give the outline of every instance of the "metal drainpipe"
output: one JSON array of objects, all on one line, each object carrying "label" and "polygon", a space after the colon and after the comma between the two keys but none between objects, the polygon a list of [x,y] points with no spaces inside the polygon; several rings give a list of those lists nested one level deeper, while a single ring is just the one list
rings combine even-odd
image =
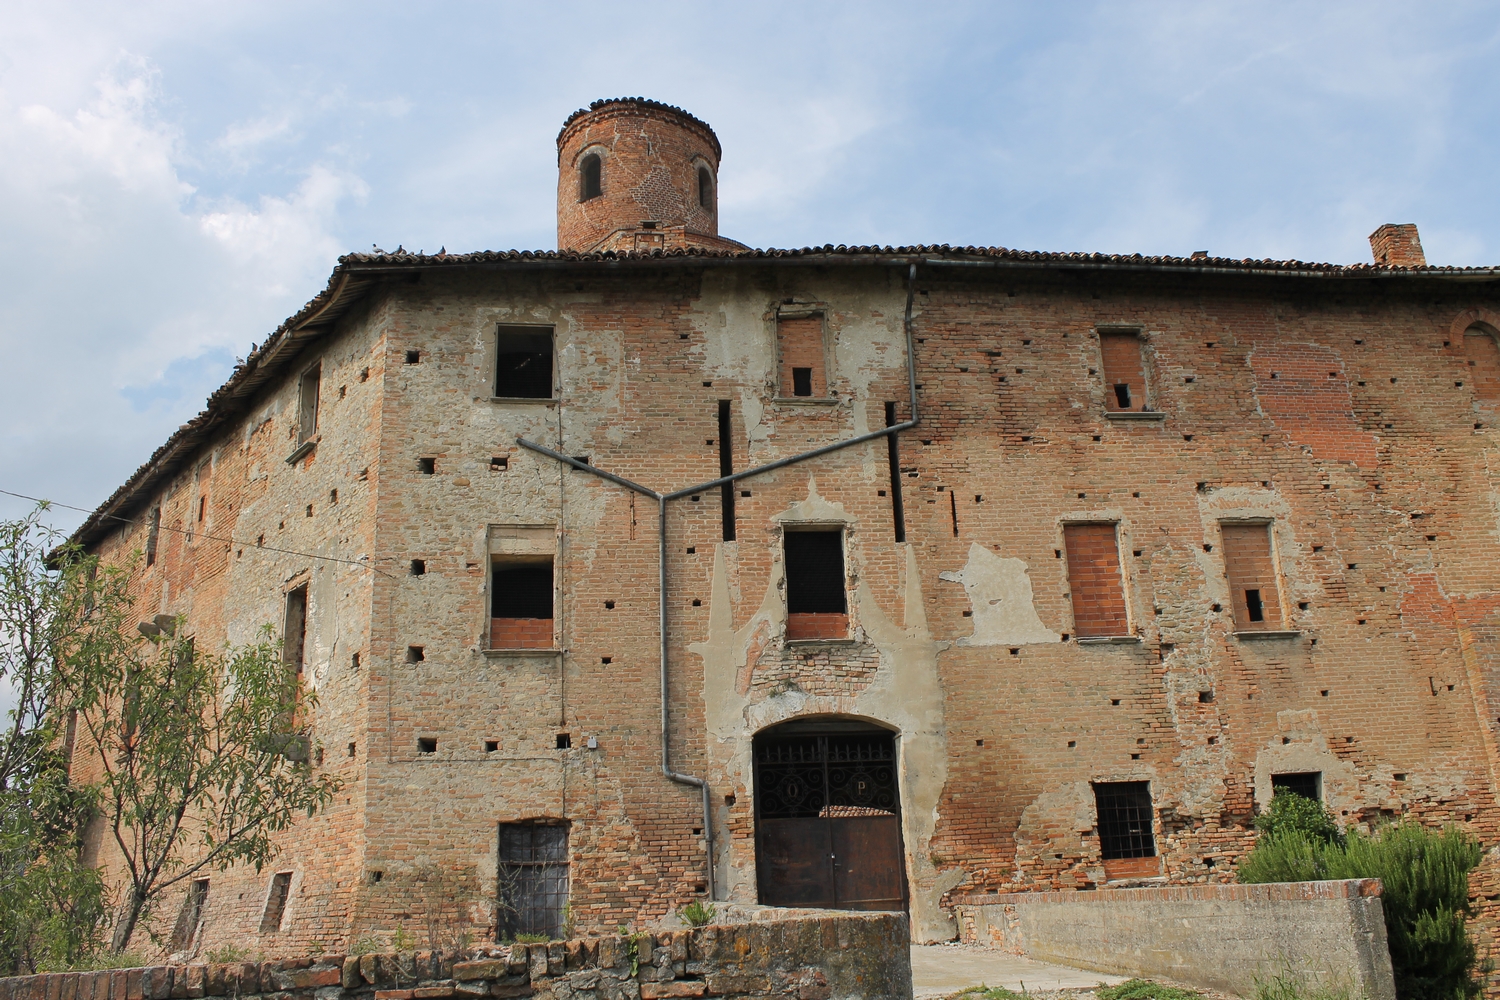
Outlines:
[{"label": "metal drainpipe", "polygon": [[907,276],[907,295],[903,322],[907,351],[907,365],[911,418],[903,422],[737,473],[669,493],[663,494],[630,480],[586,464],[552,449],[520,437],[516,439],[520,446],[657,500],[659,523],[659,655],[662,771],[671,781],[700,788],[702,795],[703,827],[707,857],[707,884],[709,901],[717,900],[711,789],[706,779],[674,771],[671,766],[669,734],[669,675],[667,595],[667,503],[671,500],[744,479],[915,427],[919,422],[912,315],[917,264],[911,261]]}]

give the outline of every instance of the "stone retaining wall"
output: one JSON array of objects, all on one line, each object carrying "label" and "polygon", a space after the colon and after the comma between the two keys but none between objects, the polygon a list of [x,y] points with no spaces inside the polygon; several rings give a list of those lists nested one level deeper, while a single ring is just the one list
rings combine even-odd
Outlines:
[{"label": "stone retaining wall", "polygon": [[1170,978],[1190,985],[1253,997],[1257,978],[1267,979],[1286,970],[1335,986],[1346,985],[1368,1000],[1394,1000],[1395,993],[1381,904],[1379,879],[1248,885],[1217,884],[1089,891],[983,894],[955,899],[962,939],[1034,958],[1117,975]]},{"label": "stone retaining wall", "polygon": [[271,962],[161,966],[88,973],[62,973],[0,979],[0,1000],[181,1000],[204,997],[233,997],[248,1000],[421,1000],[536,997],[540,1000],[656,1000],[660,998],[795,998],[799,1000],[908,1000],[912,997],[908,922],[904,914],[874,913],[754,922],[627,936],[587,937],[541,944],[520,944],[456,954],[425,952],[352,956],[332,955]]}]

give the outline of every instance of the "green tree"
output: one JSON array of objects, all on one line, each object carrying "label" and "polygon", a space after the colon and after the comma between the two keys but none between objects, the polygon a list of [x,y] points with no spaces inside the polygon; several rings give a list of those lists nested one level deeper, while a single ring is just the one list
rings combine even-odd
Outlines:
[{"label": "green tree", "polygon": [[275,834],[289,827],[300,813],[311,816],[330,802],[342,782],[317,767],[308,736],[296,723],[316,704],[315,692],[302,690],[299,676],[287,668],[269,625],[253,643],[213,651],[196,650],[192,639],[181,634],[183,620],[162,617],[139,625],[142,635],[123,655],[75,661],[66,665],[67,691],[81,724],[99,752],[98,805],[123,862],[122,897],[110,944],[115,952],[125,951],[141,919],[166,892],[202,871],[249,863],[258,869],[276,855]]},{"label": "green tree", "polygon": [[67,545],[43,523],[45,504],[26,518],[0,522],[0,682],[14,699],[0,732],[0,975],[33,972],[40,968],[70,965],[97,946],[106,914],[104,887],[98,873],[79,859],[83,832],[94,810],[91,790],[74,786],[68,779],[70,728],[56,701],[60,693],[56,665],[73,656],[101,656],[100,649],[118,647],[125,588],[124,574],[99,570],[96,560]]}]

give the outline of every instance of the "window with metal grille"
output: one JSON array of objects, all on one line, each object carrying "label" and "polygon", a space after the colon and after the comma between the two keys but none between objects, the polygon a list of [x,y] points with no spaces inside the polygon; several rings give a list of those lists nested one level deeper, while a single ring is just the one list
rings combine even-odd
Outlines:
[{"label": "window with metal grille", "polygon": [[173,951],[186,951],[191,947],[196,937],[209,886],[209,879],[199,879],[191,882],[172,934],[171,947]]},{"label": "window with metal grille", "polygon": [[293,872],[281,872],[274,874],[260,927],[261,934],[280,930],[288,897]]},{"label": "window with metal grille", "polygon": [[1153,810],[1148,782],[1094,783],[1097,814],[1097,823],[1103,860],[1151,857],[1156,855],[1153,833]]},{"label": "window with metal grille", "polygon": [[497,336],[497,352],[495,396],[505,398],[533,398],[545,399],[553,397],[553,338],[551,330],[532,327],[500,327]]},{"label": "window with metal grille", "polygon": [[500,823],[499,828],[499,913],[498,936],[500,940],[512,940],[519,934],[541,934],[556,938],[562,936],[564,914],[568,900],[569,884],[568,832],[567,826],[532,823]]},{"label": "window with metal grille", "polygon": [[1299,795],[1310,800],[1321,801],[1321,772],[1301,772],[1295,773],[1272,774],[1273,796],[1284,792]]},{"label": "window with metal grille", "polygon": [[551,648],[554,642],[554,589],[552,560],[515,562],[497,560],[493,567],[491,602],[491,632],[490,647],[494,649]]},{"label": "window with metal grille", "polygon": [[788,611],[792,613],[845,613],[847,609],[843,560],[842,530],[788,531],[785,535],[786,570]]}]

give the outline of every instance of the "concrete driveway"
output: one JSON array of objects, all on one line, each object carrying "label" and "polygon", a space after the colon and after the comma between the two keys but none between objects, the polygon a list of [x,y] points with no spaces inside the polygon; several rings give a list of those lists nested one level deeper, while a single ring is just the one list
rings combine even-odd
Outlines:
[{"label": "concrete driveway", "polygon": [[981,985],[1027,991],[1090,988],[1100,984],[1113,985],[1123,982],[1126,978],[1047,964],[972,945],[941,944],[911,947],[914,993],[918,999],[943,997],[967,987]]}]

